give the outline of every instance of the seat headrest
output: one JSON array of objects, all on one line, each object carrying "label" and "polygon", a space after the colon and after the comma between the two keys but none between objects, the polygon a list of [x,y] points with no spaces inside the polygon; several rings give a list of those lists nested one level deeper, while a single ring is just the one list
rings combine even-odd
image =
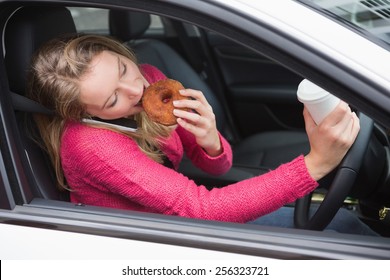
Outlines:
[{"label": "seat headrest", "polygon": [[55,37],[65,34],[76,33],[76,28],[70,11],[64,7],[46,7],[42,6],[36,7],[29,6],[18,9],[10,18],[7,23],[4,35],[5,49],[5,63],[9,79],[10,89],[15,92],[24,95],[26,83],[26,76],[32,55],[39,48],[41,44]]},{"label": "seat headrest", "polygon": [[134,39],[143,34],[149,27],[151,22],[151,18],[149,14],[145,13],[129,11],[117,10],[109,10],[109,23],[110,35],[111,35],[124,42]]}]

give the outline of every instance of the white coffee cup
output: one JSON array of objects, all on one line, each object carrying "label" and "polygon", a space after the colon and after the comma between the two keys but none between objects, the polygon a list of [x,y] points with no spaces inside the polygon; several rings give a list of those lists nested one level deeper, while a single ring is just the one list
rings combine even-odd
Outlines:
[{"label": "white coffee cup", "polygon": [[304,103],[310,114],[317,125],[321,123],[324,118],[339,104],[340,100],[339,98],[333,95],[306,79],[305,79],[298,85],[297,96],[299,101]]}]

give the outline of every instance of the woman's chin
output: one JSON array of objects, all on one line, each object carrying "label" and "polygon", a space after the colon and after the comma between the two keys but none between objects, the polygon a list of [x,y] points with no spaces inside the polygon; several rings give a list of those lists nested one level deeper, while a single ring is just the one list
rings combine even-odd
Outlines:
[{"label": "woman's chin", "polygon": [[130,114],[128,115],[135,115],[140,113],[144,111],[143,107],[141,106],[136,106],[134,107],[133,107]]}]

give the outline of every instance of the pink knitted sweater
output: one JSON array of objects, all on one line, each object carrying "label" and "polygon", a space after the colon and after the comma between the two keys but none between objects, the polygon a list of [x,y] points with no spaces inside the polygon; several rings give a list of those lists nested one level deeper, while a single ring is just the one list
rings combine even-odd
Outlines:
[{"label": "pink knitted sweater", "polygon": [[[207,190],[205,186],[198,186],[190,179],[174,170],[156,162],[147,157],[139,148],[134,140],[121,134],[106,129],[94,128],[78,122],[68,122],[64,131],[61,144],[61,157],[62,165],[68,184],[72,188],[71,201],[76,203],[158,213],[204,219],[237,222],[246,222],[253,220],[301,197],[312,191],[317,186],[317,182],[312,179],[307,170],[302,156],[263,175],[249,179],[218,189]],[[230,146],[224,138],[220,135],[223,153],[217,157],[210,157],[197,145],[194,136],[178,126],[173,132],[162,148],[162,150],[173,164],[174,168],[177,168],[185,152],[195,165],[205,171],[215,175],[223,174],[228,171],[232,163],[232,152]],[[143,65],[142,68],[145,78],[151,83],[166,77],[158,70],[149,65]]]}]

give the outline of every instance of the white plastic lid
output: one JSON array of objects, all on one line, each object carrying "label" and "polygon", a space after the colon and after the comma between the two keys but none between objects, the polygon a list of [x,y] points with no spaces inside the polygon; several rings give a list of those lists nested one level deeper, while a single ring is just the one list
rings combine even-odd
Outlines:
[{"label": "white plastic lid", "polygon": [[297,92],[298,99],[302,102],[314,101],[319,100],[323,98],[329,94],[329,93],[320,87],[306,79],[305,79],[299,84]]}]

